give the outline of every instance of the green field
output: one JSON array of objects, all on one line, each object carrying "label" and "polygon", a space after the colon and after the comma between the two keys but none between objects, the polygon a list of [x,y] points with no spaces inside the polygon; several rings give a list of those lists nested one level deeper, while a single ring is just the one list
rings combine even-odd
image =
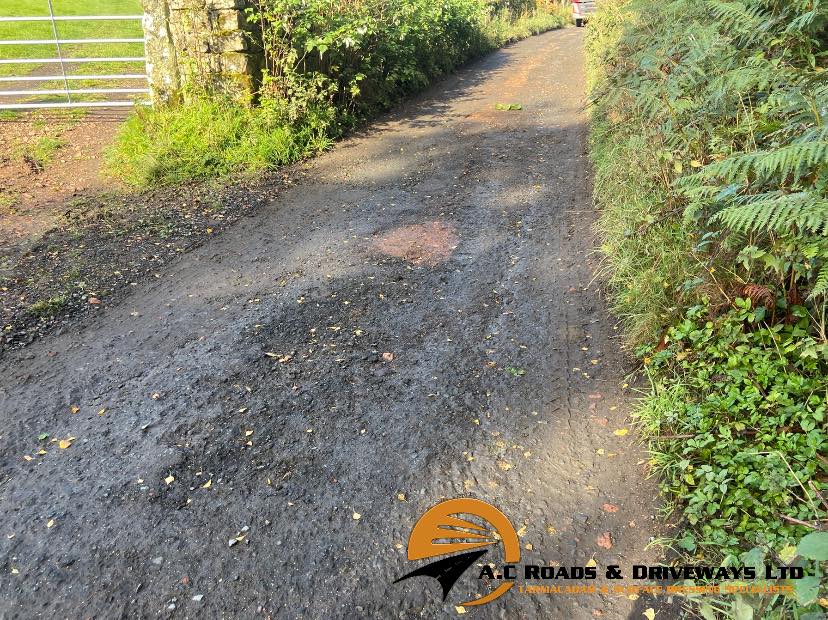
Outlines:
[{"label": "green field", "polygon": [[[118,38],[139,38],[143,35],[140,22],[136,20],[123,21],[81,21],[57,22],[57,32],[60,39]],[[55,16],[86,15],[138,15],[142,13],[140,0],[52,0]],[[64,44],[62,51],[64,58],[131,57],[143,56],[144,51],[142,43],[116,44]],[[48,22],[12,22],[0,24],[0,40],[54,39],[52,24]],[[0,59],[57,58],[56,44],[0,45]],[[3,0],[0,6],[0,17],[29,16],[49,16],[49,10],[47,0]],[[71,65],[68,74],[144,73],[143,62],[129,63],[88,63]],[[0,77],[25,75],[36,72],[60,75],[60,65],[54,64],[17,63],[0,65]],[[73,82],[72,86],[80,88],[116,86],[110,82]],[[35,82],[25,88],[62,88],[62,83]],[[0,83],[0,90],[9,88]],[[21,89],[20,85],[15,85],[14,89]]]}]

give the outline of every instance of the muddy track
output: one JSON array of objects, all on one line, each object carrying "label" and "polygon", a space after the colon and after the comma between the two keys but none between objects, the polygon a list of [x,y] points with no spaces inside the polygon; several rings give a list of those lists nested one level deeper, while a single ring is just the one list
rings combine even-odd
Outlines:
[{"label": "muddy track", "polygon": [[[570,29],[532,38],[473,64],[331,152],[296,170],[299,180],[251,218],[245,219],[73,333],[51,336],[5,358],[0,387],[2,413],[0,617],[146,617],[413,618],[457,615],[454,605],[481,592],[476,575],[463,577],[443,604],[437,582],[423,578],[390,583],[412,569],[405,557],[406,540],[419,515],[442,498],[472,496],[492,502],[521,529],[524,562],[582,566],[594,557],[599,567],[657,560],[645,547],[656,531],[656,491],[632,434],[617,437],[630,403],[621,390],[625,369],[616,334],[593,280],[590,183],[587,164],[581,31]],[[641,618],[642,603],[623,596],[528,596],[515,593],[470,612],[481,617]],[[495,111],[495,103],[521,103],[522,111]],[[612,537],[610,550],[595,543],[607,531]],[[72,438],[67,449],[50,440]]]}]

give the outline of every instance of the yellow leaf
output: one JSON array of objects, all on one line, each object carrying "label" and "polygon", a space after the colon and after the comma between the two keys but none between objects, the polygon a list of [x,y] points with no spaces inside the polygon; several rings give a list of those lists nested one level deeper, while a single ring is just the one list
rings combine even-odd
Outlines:
[{"label": "yellow leaf", "polygon": [[80,411],[80,407],[76,406],[77,405],[72,405],[70,408],[70,410],[72,414],[76,414]]},{"label": "yellow leaf", "polygon": [[164,480],[167,485],[171,484],[175,480],[174,476],[170,475],[169,476],[164,479]]},{"label": "yellow leaf", "polygon": [[67,439],[63,440],[59,440],[58,445],[60,449],[65,449],[69,448],[72,444],[70,439]]},{"label": "yellow leaf", "polygon": [[12,574],[14,575],[19,574],[19,570],[16,568],[12,568],[11,573]]},{"label": "yellow leaf", "polygon": [[24,455],[23,458],[26,462],[34,460],[32,459],[34,458],[28,455]]},{"label": "yellow leaf", "polygon": [[455,609],[458,614],[464,614],[467,612],[466,611],[465,607],[461,606],[455,606]]},{"label": "yellow leaf", "polygon": [[702,167],[702,163],[700,161],[696,160],[692,160],[691,163],[691,167],[696,168]]},{"label": "yellow leaf", "polygon": [[527,528],[524,524],[517,532],[517,536],[519,537],[523,537],[526,534],[527,530]]},{"label": "yellow leaf", "polygon": [[406,501],[406,497],[404,493],[398,493],[397,497],[399,501]]},{"label": "yellow leaf", "polygon": [[795,546],[787,545],[780,550],[779,557],[786,565],[793,561],[797,554],[797,550]]},{"label": "yellow leaf", "polygon": [[105,408],[101,408],[98,412],[99,417],[100,416],[103,416],[105,414],[106,410]]},{"label": "yellow leaf", "polygon": [[361,514],[356,512],[355,511],[352,515],[353,520],[357,520],[361,519]]},{"label": "yellow leaf", "polygon": [[525,546],[526,549],[529,550],[533,550],[533,545],[531,543],[527,543]]},{"label": "yellow leaf", "polygon": [[202,484],[202,488],[207,489],[211,488],[212,484],[212,480],[210,478],[203,486]]},{"label": "yellow leaf", "polygon": [[647,620],[654,620],[656,613],[654,609],[652,608],[647,608],[642,614],[643,616],[647,618]]},{"label": "yellow leaf", "polygon": [[50,519],[47,523],[47,528],[52,528],[54,525],[55,524],[54,519]]},{"label": "yellow leaf", "polygon": [[628,434],[629,430],[625,428],[621,428],[623,429],[618,429],[614,431],[614,435],[619,436],[624,436]]},{"label": "yellow leaf", "polygon": [[37,454],[42,455],[46,455],[47,453],[48,452],[44,449],[40,449]]},{"label": "yellow leaf", "polygon": [[512,468],[512,464],[509,463],[504,461],[498,461],[498,466],[501,470],[506,471],[507,471]]},{"label": "yellow leaf", "polygon": [[592,558],[586,563],[586,567],[597,567],[597,563],[595,559],[593,558]]},{"label": "yellow leaf", "polygon": [[254,431],[252,430],[248,430],[245,432],[245,436],[248,437],[253,435],[254,433]]},{"label": "yellow leaf", "polygon": [[602,448],[600,448],[596,450],[596,453],[599,455],[603,455],[605,454],[605,450]]}]

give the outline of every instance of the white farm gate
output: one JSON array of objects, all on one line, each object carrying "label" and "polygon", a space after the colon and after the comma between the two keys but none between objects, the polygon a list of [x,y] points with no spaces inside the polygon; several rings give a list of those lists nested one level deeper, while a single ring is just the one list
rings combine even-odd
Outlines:
[{"label": "white farm gate", "polygon": [[[138,103],[148,103],[149,90],[147,81],[145,51],[139,56],[118,56],[116,52],[108,56],[86,55],[81,51],[66,55],[67,49],[78,50],[93,44],[98,52],[125,48],[124,44],[145,44],[145,37],[107,38],[64,38],[60,36],[61,25],[70,22],[88,24],[92,31],[96,22],[140,22],[144,15],[56,15],[51,0],[47,0],[49,14],[38,16],[0,16],[0,24],[46,24],[50,25],[51,36],[47,38],[29,39],[0,39],[0,53],[4,50],[23,49],[26,53],[0,54],[0,110],[28,110],[46,108],[103,108],[130,107]],[[110,72],[109,68],[129,67],[128,71]],[[52,48],[53,55],[36,51]],[[94,72],[84,71],[84,67],[94,67]]]}]

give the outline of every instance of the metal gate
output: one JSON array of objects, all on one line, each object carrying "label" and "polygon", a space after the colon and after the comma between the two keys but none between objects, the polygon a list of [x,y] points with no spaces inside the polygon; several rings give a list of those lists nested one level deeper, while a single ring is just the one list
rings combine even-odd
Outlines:
[{"label": "metal gate", "polygon": [[[52,37],[45,39],[0,40],[0,46],[54,45],[55,56],[43,58],[13,57],[0,59],[0,69],[4,65],[36,65],[34,71],[39,72],[47,67],[55,67],[54,71],[47,71],[48,75],[30,75],[28,71],[17,75],[0,75],[0,110],[21,110],[47,108],[89,108],[126,107],[147,102],[149,91],[145,66],[146,56],[132,56],[86,57],[82,54],[76,57],[65,57],[63,45],[82,46],[88,44],[111,45],[145,43],[145,38],[60,38],[58,23],[65,22],[142,21],[144,15],[125,15],[65,16],[55,15],[52,4],[52,0],[48,0],[49,16],[0,17],[0,23],[25,22],[48,22],[51,26]],[[94,74],[74,72],[74,66],[79,65],[81,72],[84,65],[104,63],[133,63],[142,62],[140,72],[110,74],[102,70]],[[46,95],[61,95],[61,101],[41,103],[32,103],[25,100]],[[91,95],[115,97],[115,100],[97,101],[85,100]],[[39,83],[45,84],[47,88],[34,88]],[[10,97],[18,98],[11,102],[7,102]]]}]

